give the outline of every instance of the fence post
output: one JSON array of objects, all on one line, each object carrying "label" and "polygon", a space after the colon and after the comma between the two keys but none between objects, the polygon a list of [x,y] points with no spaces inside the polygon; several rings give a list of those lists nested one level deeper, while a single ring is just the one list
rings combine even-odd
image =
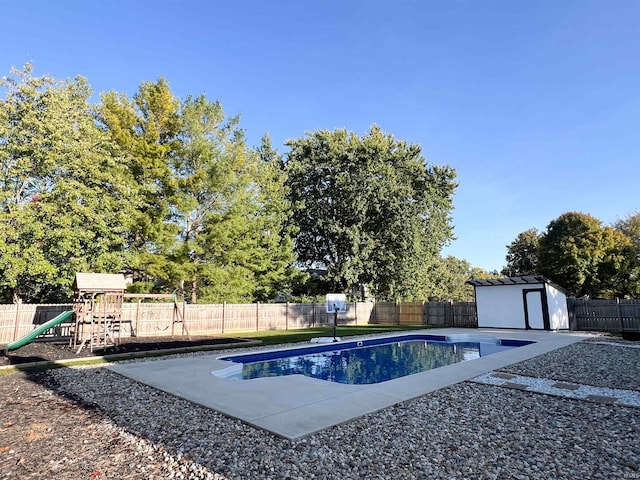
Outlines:
[{"label": "fence post", "polygon": [[624,325],[621,313],[620,299],[616,296],[616,305],[617,315],[620,326],[620,333],[624,333]]},{"label": "fence post", "polygon": [[182,318],[183,326],[186,325],[187,319],[187,304],[186,299],[184,302],[183,300],[182,311]]},{"label": "fence post", "polygon": [[256,331],[259,331],[259,306],[260,302],[257,302],[256,305]]},{"label": "fence post", "polygon": [[315,299],[312,304],[312,328],[315,328],[316,322],[316,304]]},{"label": "fence post", "polygon": [[221,333],[224,333],[225,323],[225,315],[226,305],[226,301],[223,301],[222,308],[222,316],[221,329]]},{"label": "fence post", "polygon": [[140,313],[142,299],[138,298],[140,299],[137,299],[137,303],[135,317],[135,335],[138,336],[139,329]]},{"label": "fence post", "polygon": [[288,330],[288,325],[289,307],[289,303],[287,300],[285,308],[285,330]]},{"label": "fence post", "polygon": [[429,325],[429,303],[430,302],[426,301],[424,302],[423,303],[423,324],[425,325]]},{"label": "fence post", "polygon": [[567,303],[567,310],[569,325],[569,331],[573,331],[577,330],[576,326],[575,313],[575,302],[569,297],[566,299]]},{"label": "fence post", "polygon": [[451,324],[452,322],[454,327],[458,327],[460,326],[460,322],[459,322],[457,317],[456,316],[456,311],[455,307],[453,303],[453,299],[449,298],[449,311],[451,315]]},{"label": "fence post", "polygon": [[400,304],[398,298],[396,301],[396,306],[395,310],[397,322],[396,321],[397,325],[400,325]]},{"label": "fence post", "polygon": [[17,340],[20,322],[21,314],[21,308],[22,300],[19,298],[17,298],[16,305],[16,312],[14,324],[13,341]]}]

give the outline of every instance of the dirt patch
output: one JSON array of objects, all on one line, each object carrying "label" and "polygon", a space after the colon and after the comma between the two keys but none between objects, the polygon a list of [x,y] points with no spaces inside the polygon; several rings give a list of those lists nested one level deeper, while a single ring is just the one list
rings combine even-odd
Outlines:
[{"label": "dirt patch", "polygon": [[136,337],[121,339],[119,345],[105,348],[95,349],[92,353],[89,348],[84,348],[78,353],[75,348],[69,346],[68,341],[36,341],[0,357],[0,365],[11,365],[47,361],[53,361],[106,355],[138,353],[172,349],[217,346],[240,343],[246,340],[223,337],[193,337],[189,339],[181,337],[168,338],[164,337]]}]

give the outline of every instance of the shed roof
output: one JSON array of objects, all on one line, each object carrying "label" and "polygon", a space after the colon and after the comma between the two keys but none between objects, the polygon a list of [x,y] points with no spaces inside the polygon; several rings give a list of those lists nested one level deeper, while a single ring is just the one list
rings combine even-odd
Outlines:
[{"label": "shed roof", "polygon": [[550,285],[564,293],[566,293],[565,289],[554,283],[542,275],[529,275],[525,276],[519,276],[502,278],[484,279],[473,279],[467,282],[469,284],[475,287],[494,286],[523,285],[536,284],[546,284]]},{"label": "shed roof", "polygon": [[107,291],[122,291],[126,290],[126,284],[124,274],[87,273],[76,273],[75,279],[73,287],[77,290],[102,292]]}]

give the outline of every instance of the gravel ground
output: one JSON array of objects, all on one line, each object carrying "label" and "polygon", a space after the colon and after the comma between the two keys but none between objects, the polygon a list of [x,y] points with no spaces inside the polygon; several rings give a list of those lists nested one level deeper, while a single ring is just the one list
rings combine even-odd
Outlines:
[{"label": "gravel ground", "polygon": [[514,374],[549,378],[601,387],[640,390],[640,342],[628,342],[622,341],[606,342],[596,341],[583,341],[532,359],[506,367],[502,371]]},{"label": "gravel ground", "polygon": [[[640,479],[640,409],[575,400],[488,385],[464,382],[332,428],[297,441],[286,440],[120,376],[103,368],[63,368],[34,374],[20,373],[0,377],[0,395],[7,401],[0,412],[0,478],[127,479],[183,478],[188,479],[313,479],[317,478],[416,479]],[[640,390],[640,352],[639,348],[583,342],[503,369],[511,373],[607,387]]]}]

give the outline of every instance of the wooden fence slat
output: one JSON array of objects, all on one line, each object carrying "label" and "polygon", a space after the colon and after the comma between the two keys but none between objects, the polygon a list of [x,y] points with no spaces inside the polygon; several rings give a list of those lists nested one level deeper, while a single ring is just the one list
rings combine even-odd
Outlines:
[{"label": "wooden fence slat", "polygon": [[599,331],[619,333],[622,332],[640,332],[640,299],[617,299],[609,300],[603,299],[591,300],[578,299],[568,298],[568,307],[572,324],[572,329],[586,331]]}]

